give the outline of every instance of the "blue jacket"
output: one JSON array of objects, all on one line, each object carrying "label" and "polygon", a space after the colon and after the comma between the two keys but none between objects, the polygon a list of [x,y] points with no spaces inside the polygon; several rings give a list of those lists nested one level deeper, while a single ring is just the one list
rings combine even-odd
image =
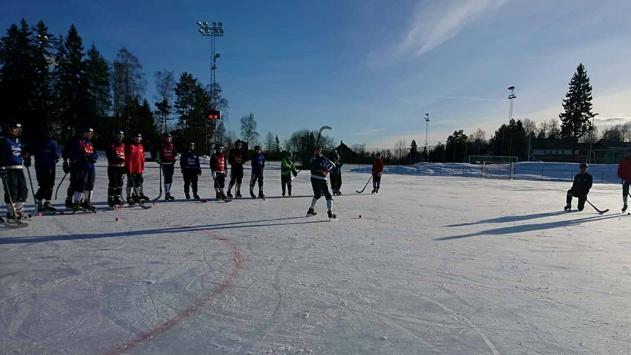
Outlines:
[{"label": "blue jacket", "polygon": [[40,169],[44,170],[55,169],[56,164],[59,160],[59,156],[57,150],[57,145],[54,140],[49,138],[45,138],[32,145],[28,150],[35,158],[35,167],[38,171]]},{"label": "blue jacket", "polygon": [[255,153],[252,157],[251,161],[252,171],[253,174],[262,174],[265,166],[265,156],[262,154],[257,154]]},{"label": "blue jacket", "polygon": [[182,171],[187,170],[191,170],[200,171],[201,169],[199,155],[192,151],[187,151],[181,155],[180,160],[180,166]]},{"label": "blue jacket", "polygon": [[92,142],[86,139],[79,139],[74,145],[70,147],[70,159],[73,164],[80,169],[90,169],[94,168],[95,163],[98,158],[98,154],[94,148],[94,146]]},{"label": "blue jacket", "polygon": [[19,138],[15,137],[11,137],[7,135],[3,135],[5,136],[0,136],[0,166],[10,168],[17,169],[21,169],[23,165],[22,148]]}]

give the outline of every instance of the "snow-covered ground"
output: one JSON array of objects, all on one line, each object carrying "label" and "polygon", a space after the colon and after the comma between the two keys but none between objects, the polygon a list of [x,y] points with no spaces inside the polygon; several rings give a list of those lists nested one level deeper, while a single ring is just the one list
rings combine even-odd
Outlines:
[{"label": "snow-covered ground", "polygon": [[[318,217],[304,218],[312,194],[305,171],[294,182],[294,197],[281,199],[278,164],[266,171],[266,201],[246,199],[228,203],[183,201],[179,171],[174,185],[175,203],[158,203],[151,209],[123,209],[116,223],[116,212],[104,210],[91,214],[35,217],[30,227],[18,230],[0,229],[0,353],[23,354],[247,354],[274,353],[357,354],[602,353],[627,354],[631,348],[631,241],[629,231],[631,216],[621,215],[619,185],[595,184],[589,199],[599,207],[613,209],[601,216],[588,206],[582,213],[562,213],[568,182],[489,179],[385,174],[379,195],[356,194],[370,175],[344,171],[343,197],[335,198],[334,207],[341,220],[328,222],[323,201],[318,202]],[[157,167],[151,162],[145,175],[148,195],[157,195]],[[96,199],[103,209],[106,187],[105,169],[99,165]],[[210,196],[208,170],[201,178],[203,195]]]}]

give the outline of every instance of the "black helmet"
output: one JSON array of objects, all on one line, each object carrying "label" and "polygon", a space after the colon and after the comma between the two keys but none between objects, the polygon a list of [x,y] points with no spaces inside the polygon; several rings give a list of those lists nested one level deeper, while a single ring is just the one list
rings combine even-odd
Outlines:
[{"label": "black helmet", "polygon": [[217,151],[223,150],[223,148],[224,148],[222,144],[217,143],[216,145],[215,143],[214,150]]},{"label": "black helmet", "polygon": [[167,132],[163,134],[163,138],[170,138],[172,137],[171,133]]},{"label": "black helmet", "polygon": [[588,164],[586,163],[581,163],[579,167],[582,169],[583,168],[587,169],[588,168]]}]

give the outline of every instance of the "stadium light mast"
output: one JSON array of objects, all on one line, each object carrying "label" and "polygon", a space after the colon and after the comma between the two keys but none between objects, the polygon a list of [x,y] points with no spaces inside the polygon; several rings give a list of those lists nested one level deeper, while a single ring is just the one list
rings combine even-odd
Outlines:
[{"label": "stadium light mast", "polygon": [[427,154],[429,154],[428,145],[428,129],[430,120],[429,115],[429,113],[425,113],[425,117],[426,127],[425,152]]},{"label": "stadium light mast", "polygon": [[[509,115],[508,117],[509,121],[513,119],[513,112],[514,104],[513,100],[516,98],[515,92],[514,94],[515,86],[511,86],[507,88],[509,91],[508,100],[510,101],[509,110]],[[502,130],[502,136],[501,151],[501,155],[504,155],[504,140],[505,130]]]},{"label": "stadium light mast", "polygon": [[[211,41],[211,56],[210,79],[211,85],[209,95],[210,93],[210,104],[213,110],[215,110],[215,101],[217,92],[216,87],[216,63],[221,54],[215,52],[215,37],[223,37],[224,33],[222,22],[213,22],[209,25],[208,21],[197,21],[198,31],[203,37],[210,37]],[[206,125],[205,143],[206,153],[208,153],[208,120],[206,119]]]},{"label": "stadium light mast", "polygon": [[509,110],[509,120],[513,119],[513,112],[514,104],[513,100],[517,97],[516,96],[514,92],[515,88],[515,86],[511,86],[507,88],[510,92],[508,96],[508,100],[510,101]]}]

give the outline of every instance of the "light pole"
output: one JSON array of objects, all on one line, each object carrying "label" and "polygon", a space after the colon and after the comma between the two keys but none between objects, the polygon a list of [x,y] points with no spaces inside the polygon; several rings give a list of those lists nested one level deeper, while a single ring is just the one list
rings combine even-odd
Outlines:
[{"label": "light pole", "polygon": [[[513,101],[516,97],[515,92],[514,94],[515,86],[511,86],[507,88],[509,91],[508,100],[510,101],[509,108],[509,121],[514,118],[513,117],[513,111],[514,103]],[[501,154],[502,155],[504,155],[504,143],[505,129],[503,129],[502,132]]]},{"label": "light pole", "polygon": [[427,156],[428,154],[428,129],[430,120],[429,115],[429,113],[425,113],[425,118],[424,118],[426,122],[426,127],[425,152]]},{"label": "light pole", "polygon": [[[210,72],[211,76],[210,78],[211,84],[210,93],[210,104],[212,109],[215,110],[216,83],[215,79],[216,61],[220,57],[219,53],[215,53],[215,37],[222,37],[224,34],[223,26],[222,22],[212,22],[211,26],[207,21],[197,21],[197,25],[199,26],[198,30],[202,36],[209,37],[211,38],[211,63]],[[205,143],[206,153],[208,153],[208,119],[205,118],[206,122],[205,127]]]},{"label": "light pole", "polygon": [[516,97],[515,92],[514,94],[515,86],[511,86],[507,88],[510,92],[508,96],[509,101],[510,99],[509,112],[509,120],[513,119],[513,109],[514,105],[513,101]]}]

